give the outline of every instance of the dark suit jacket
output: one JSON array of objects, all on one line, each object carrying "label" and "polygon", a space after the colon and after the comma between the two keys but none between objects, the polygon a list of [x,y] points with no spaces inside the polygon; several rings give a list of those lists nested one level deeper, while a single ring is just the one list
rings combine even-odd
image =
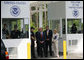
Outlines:
[{"label": "dark suit jacket", "polygon": [[15,39],[19,37],[18,36],[20,37],[21,32],[18,30],[17,29],[17,33],[14,29],[12,32],[11,30],[11,38]]},{"label": "dark suit jacket", "polygon": [[47,40],[47,38],[50,40],[48,41],[52,41],[52,30],[49,30],[48,36],[47,35],[47,30],[43,31],[45,32],[45,40]]},{"label": "dark suit jacket", "polygon": [[39,43],[39,32],[38,30],[35,34],[36,39],[36,43]]},{"label": "dark suit jacket", "polygon": [[38,36],[39,41],[45,41],[45,33],[43,31],[43,36],[41,38],[41,33],[39,31]]},{"label": "dark suit jacket", "polygon": [[[31,46],[32,46],[36,45],[34,43],[34,39],[31,38]],[[34,32],[31,31],[31,37],[34,37],[35,39],[35,35]]]}]

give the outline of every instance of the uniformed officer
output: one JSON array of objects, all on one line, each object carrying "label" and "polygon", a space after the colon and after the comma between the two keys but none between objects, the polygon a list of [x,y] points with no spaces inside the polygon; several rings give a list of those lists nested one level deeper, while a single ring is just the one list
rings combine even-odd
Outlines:
[{"label": "uniformed officer", "polygon": [[32,58],[36,58],[35,55],[35,46],[34,42],[35,40],[34,29],[35,28],[31,27],[31,56]]},{"label": "uniformed officer", "polygon": [[11,31],[11,38],[16,39],[20,37],[21,32],[18,30],[17,29],[17,25],[14,25],[14,29],[15,30]]},{"label": "uniformed officer", "polygon": [[3,38],[4,38],[8,39],[9,37],[9,33],[6,27],[8,26],[5,24],[4,25],[2,30]]}]

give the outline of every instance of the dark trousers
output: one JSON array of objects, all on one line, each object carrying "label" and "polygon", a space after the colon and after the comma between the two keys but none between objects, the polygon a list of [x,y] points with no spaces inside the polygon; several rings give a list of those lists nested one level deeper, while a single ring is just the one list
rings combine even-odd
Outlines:
[{"label": "dark trousers", "polygon": [[34,58],[35,56],[35,49],[34,44],[31,44],[31,57]]},{"label": "dark trousers", "polygon": [[40,51],[39,49],[40,55],[41,57],[45,56],[45,44],[43,43],[44,44],[40,44]]},{"label": "dark trousers", "polygon": [[52,42],[50,41],[46,41],[45,48],[46,48],[45,51],[46,49],[45,53],[47,57],[48,55],[48,47],[49,49],[50,56],[52,56]]},{"label": "dark trousers", "polygon": [[40,45],[38,41],[37,43],[37,54],[39,57],[40,53]]}]

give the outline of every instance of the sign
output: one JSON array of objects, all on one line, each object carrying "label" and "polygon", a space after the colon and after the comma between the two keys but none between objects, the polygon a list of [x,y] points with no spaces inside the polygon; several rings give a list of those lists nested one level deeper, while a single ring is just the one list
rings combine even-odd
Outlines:
[{"label": "sign", "polygon": [[19,7],[15,5],[10,8],[10,12],[12,16],[17,17],[20,13],[21,11]]},{"label": "sign", "polygon": [[30,2],[28,1],[1,1],[1,18],[30,18]]},{"label": "sign", "polygon": [[72,12],[74,17],[78,17],[79,15],[79,11],[75,9],[76,10],[72,10],[74,11]]},{"label": "sign", "polygon": [[67,18],[82,18],[83,16],[83,1],[66,1],[66,14]]}]

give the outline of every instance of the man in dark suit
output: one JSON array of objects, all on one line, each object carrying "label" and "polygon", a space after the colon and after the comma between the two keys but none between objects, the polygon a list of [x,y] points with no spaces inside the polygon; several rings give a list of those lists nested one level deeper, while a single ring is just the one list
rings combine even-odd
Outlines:
[{"label": "man in dark suit", "polygon": [[[40,28],[40,33],[37,35],[40,37],[38,37],[40,44],[39,43],[40,47],[40,57],[43,57],[45,54],[45,35],[43,31],[43,28]],[[43,56],[43,54],[44,54],[44,55]]]},{"label": "man in dark suit", "polygon": [[48,54],[48,49],[49,47],[50,56],[52,56],[52,30],[49,30],[49,26],[46,26],[46,30],[44,31],[45,33],[45,44],[46,52],[45,53],[47,58]]},{"label": "man in dark suit", "polygon": [[40,28],[38,28],[38,30],[35,35],[36,37],[37,49],[37,54],[39,57],[40,50],[39,52],[40,48],[39,50],[40,46],[39,38]]},{"label": "man in dark suit", "polygon": [[15,30],[11,31],[11,37],[12,39],[16,39],[20,38],[20,36],[21,32],[17,29],[17,25],[14,25],[14,29]]},{"label": "man in dark suit", "polygon": [[71,33],[73,33],[73,34],[77,33],[77,28],[75,23],[74,23],[71,28]]},{"label": "man in dark suit", "polygon": [[7,29],[7,25],[5,23],[2,30],[3,38],[4,38],[8,39],[9,37],[9,33]]},{"label": "man in dark suit", "polygon": [[35,28],[31,27],[31,56],[32,58],[36,58],[35,55],[35,46],[34,42],[35,40],[34,29]]}]

